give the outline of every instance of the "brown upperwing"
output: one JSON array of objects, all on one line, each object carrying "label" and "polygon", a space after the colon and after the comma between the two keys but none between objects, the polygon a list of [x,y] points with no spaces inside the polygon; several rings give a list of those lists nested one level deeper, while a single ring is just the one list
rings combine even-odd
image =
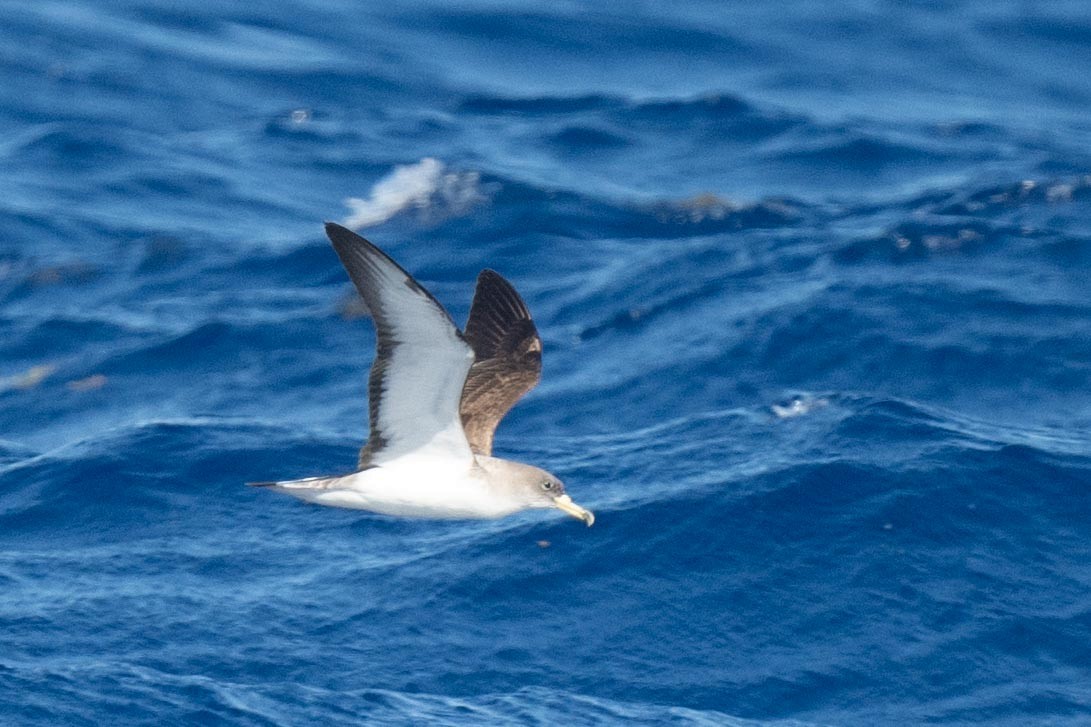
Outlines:
[{"label": "brown upperwing", "polygon": [[496,272],[486,269],[480,273],[464,336],[474,350],[475,361],[470,369],[461,395],[460,412],[464,430],[471,448],[476,454],[491,455],[494,433],[499,422],[521,397],[539,382],[541,374],[541,341],[526,305],[512,285]]}]

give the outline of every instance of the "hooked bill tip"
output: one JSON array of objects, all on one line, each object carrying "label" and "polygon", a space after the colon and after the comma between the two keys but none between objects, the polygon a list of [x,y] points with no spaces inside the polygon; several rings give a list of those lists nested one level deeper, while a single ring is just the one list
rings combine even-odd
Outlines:
[{"label": "hooked bill tip", "polygon": [[583,508],[578,505],[566,494],[555,498],[554,501],[556,507],[566,513],[575,518],[582,520],[590,527],[594,522],[595,518],[592,512]]}]

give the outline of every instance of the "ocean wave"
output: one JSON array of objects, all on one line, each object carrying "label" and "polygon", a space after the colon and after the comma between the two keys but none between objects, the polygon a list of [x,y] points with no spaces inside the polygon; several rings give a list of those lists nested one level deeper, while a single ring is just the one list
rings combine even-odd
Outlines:
[{"label": "ocean wave", "polygon": [[569,153],[580,152],[589,154],[608,149],[639,148],[647,137],[662,134],[696,134],[701,139],[717,144],[755,143],[807,124],[806,119],[777,108],[759,107],[734,94],[722,92],[680,97],[655,97],[647,98],[604,95],[508,97],[502,96],[469,96],[459,103],[458,110],[493,120],[514,119],[539,119],[545,123],[565,122],[559,131],[547,137]]},{"label": "ocean wave", "polygon": [[[485,693],[457,696],[372,688],[332,689],[275,681],[262,684],[214,679],[197,674],[173,674],[138,664],[105,665],[81,663],[31,671],[17,665],[0,669],[0,692],[40,693],[46,691],[62,696],[60,710],[55,702],[39,703],[37,699],[20,700],[15,716],[29,720],[48,716],[69,720],[91,718],[101,709],[110,708],[115,717],[135,725],[176,717],[224,719],[243,725],[283,725],[319,721],[328,724],[359,724],[360,719],[383,724],[463,724],[470,722],[504,725],[544,724],[572,719],[573,710],[578,711],[580,725],[632,724],[725,725],[732,727],[805,727],[816,723],[793,720],[752,720],[733,717],[720,711],[603,699],[548,687],[525,687],[504,693]],[[204,704],[197,715],[186,706],[196,699]]]},{"label": "ocean wave", "polygon": [[[554,234],[581,237],[589,235],[665,239],[832,222],[847,215],[867,215],[868,208],[860,205],[844,209],[814,206],[796,198],[772,197],[751,202],[737,201],[711,191],[687,197],[651,199],[601,197],[519,181],[515,178],[478,172],[447,172],[441,163],[426,159],[419,164],[402,167],[376,184],[369,197],[351,203],[363,211],[345,220],[356,227],[377,226],[403,215],[429,227],[447,224],[460,231],[475,229],[478,223],[470,216],[474,208],[487,203],[490,209],[489,228],[493,234],[516,235],[526,225],[528,210],[549,206],[550,215],[538,224]],[[911,215],[874,237],[850,240],[834,252],[835,259],[849,264],[878,254],[894,260],[914,260],[951,252],[972,253],[1011,239],[1042,236],[1050,230],[997,220],[997,210],[1045,206],[1044,213],[1059,205],[1083,203],[1085,179],[1023,180],[1009,187],[963,190],[937,190],[903,201]],[[1080,248],[1045,236],[1041,245],[1065,255]]]},{"label": "ocean wave", "polygon": [[470,95],[460,100],[458,107],[459,111],[475,114],[538,114],[549,115],[578,113],[616,108],[625,102],[619,97],[592,94],[586,95],[552,96],[533,96],[517,97],[490,95]]},{"label": "ocean wave", "polygon": [[624,113],[647,118],[674,122],[724,118],[755,110],[753,106],[740,97],[727,93],[710,93],[683,98],[656,97],[648,98],[633,98],[617,95],[591,94],[583,95],[525,96],[521,97],[486,95],[469,96],[460,101],[459,110],[479,114],[508,114],[513,113],[550,116],[580,114],[591,112]]},{"label": "ocean wave", "polygon": [[798,160],[825,166],[835,164],[861,174],[867,174],[878,168],[917,162],[930,158],[930,154],[924,149],[882,138],[838,130],[831,138],[807,139],[801,143],[777,149],[773,152],[777,160]]}]

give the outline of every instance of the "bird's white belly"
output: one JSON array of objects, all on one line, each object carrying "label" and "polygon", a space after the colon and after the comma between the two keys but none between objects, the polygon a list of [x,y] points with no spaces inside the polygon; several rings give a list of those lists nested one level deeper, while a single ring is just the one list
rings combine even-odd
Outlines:
[{"label": "bird's white belly", "polygon": [[448,461],[441,464],[422,463],[407,465],[395,463],[369,469],[347,476],[339,481],[336,487],[306,493],[295,491],[291,493],[318,504],[338,507],[362,509],[393,516],[427,518],[492,518],[504,516],[519,509],[519,505],[507,498],[502,498],[489,488],[482,478],[473,476],[469,467],[464,470],[452,469]]}]

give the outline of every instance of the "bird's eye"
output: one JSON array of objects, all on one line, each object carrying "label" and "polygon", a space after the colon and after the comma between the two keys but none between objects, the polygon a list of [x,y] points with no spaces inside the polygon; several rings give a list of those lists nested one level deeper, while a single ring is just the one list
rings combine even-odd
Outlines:
[{"label": "bird's eye", "polygon": [[547,491],[553,489],[553,485],[554,486],[552,482],[546,481],[541,484],[542,489]]}]

